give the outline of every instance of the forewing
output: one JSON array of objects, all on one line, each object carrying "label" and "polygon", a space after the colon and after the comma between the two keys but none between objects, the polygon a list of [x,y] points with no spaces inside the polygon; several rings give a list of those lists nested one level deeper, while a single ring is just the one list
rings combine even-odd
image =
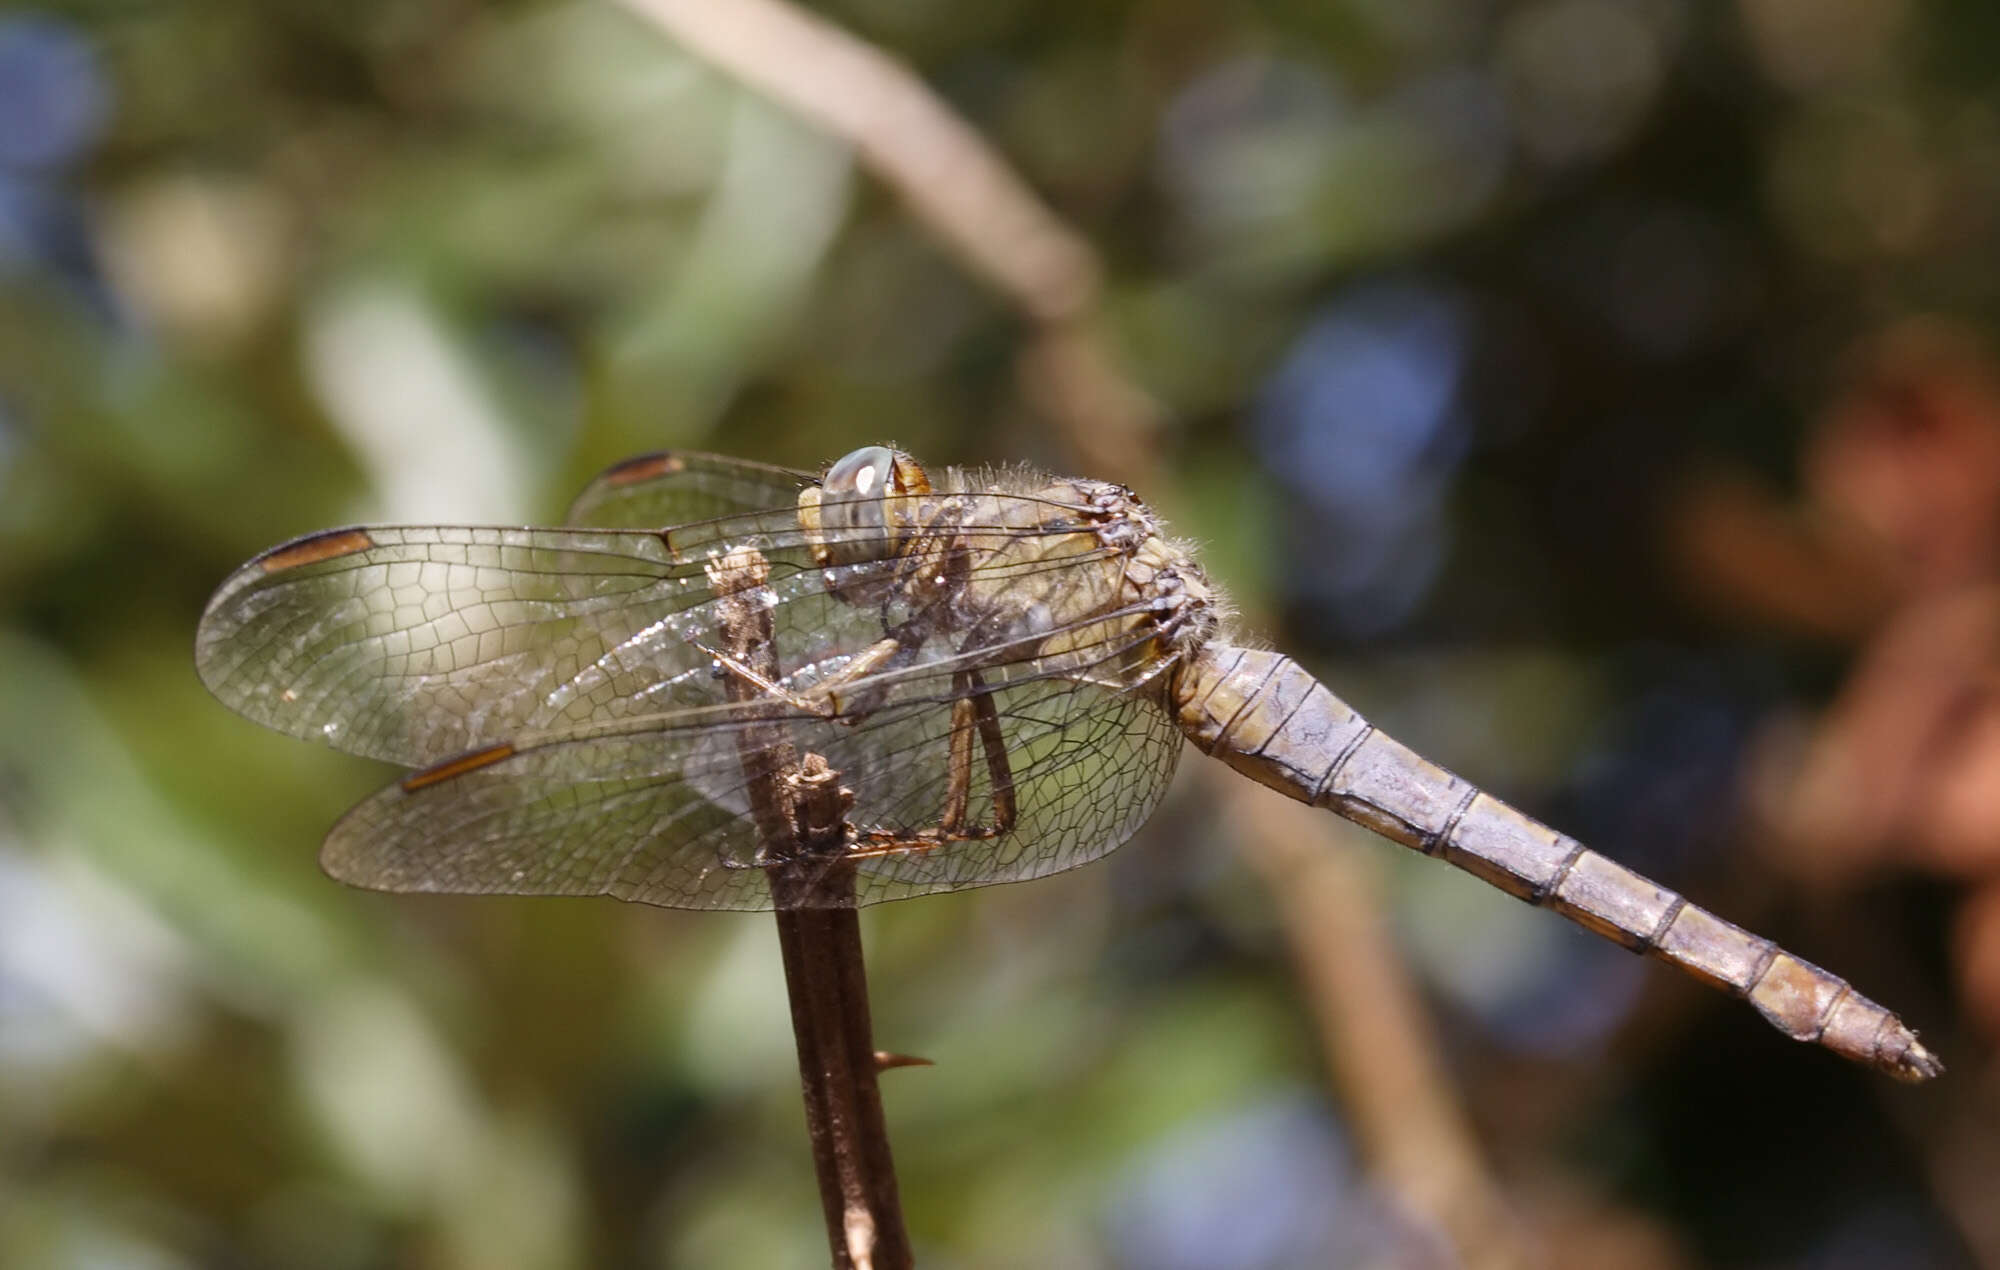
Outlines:
[{"label": "forewing", "polygon": [[726,544],[756,545],[771,565],[774,604],[789,604],[781,622],[788,638],[809,636],[818,659],[837,658],[846,642],[862,648],[880,632],[871,616],[829,599],[790,511],[712,521],[665,534],[620,531],[443,527],[376,527],[329,531],[272,549],[242,567],[217,590],[197,634],[197,667],[218,698],[258,723],[352,752],[417,768],[469,749],[539,733],[711,704],[723,696],[703,645],[715,641],[715,599],[703,568]]},{"label": "forewing", "polygon": [[572,502],[564,522],[569,525],[615,528],[656,529],[740,514],[795,508],[799,491],[816,479],[813,473],[724,456],[691,451],[662,451],[622,461],[597,476]]},{"label": "forewing", "polygon": [[[326,531],[274,548],[246,564],[221,585],[201,620],[196,651],[200,676],[222,701],[260,724],[359,754],[417,767],[498,742],[710,706],[726,699],[711,652],[727,645],[706,567],[728,551],[753,548],[765,562],[779,662],[801,690],[822,681],[886,633],[888,608],[848,602],[828,592],[872,573],[893,578],[906,562],[879,532],[860,525],[822,531],[851,564],[821,570],[791,508],[716,518],[660,531],[451,527],[366,527]],[[1036,576],[1098,577],[1110,557],[1089,534],[1040,527],[1038,519],[1067,509],[1028,498],[985,496],[978,503],[985,554],[971,564],[975,594],[998,595],[1028,587]],[[947,630],[870,682],[874,705],[930,696],[965,636]],[[1046,673],[1043,630],[1029,605],[1009,629],[987,631],[982,657],[999,683]],[[998,545],[1028,538],[1075,543],[1076,552],[1009,554]],[[1120,633],[1112,623],[1085,640],[1113,639]]]},{"label": "forewing", "polygon": [[[1042,876],[1087,863],[1125,842],[1156,806],[1174,766],[1180,737],[1154,697],[1059,677],[1020,682],[995,692],[1019,814],[1012,829],[995,837],[922,843],[944,815],[952,722],[950,699],[906,701],[854,722],[790,714],[776,720],[735,705],[687,712],[640,729],[570,735],[469,755],[385,789],[356,808],[334,828],[321,855],[328,873],[353,884],[384,890],[528,894],[605,894],[669,907],[751,909],[771,907],[744,780],[739,743],[748,730],[780,729],[796,754],[822,754],[856,796],[850,818],[860,835],[914,844],[854,858],[857,901],[866,903]],[[975,756],[970,823],[992,825],[993,787],[984,756]]]}]

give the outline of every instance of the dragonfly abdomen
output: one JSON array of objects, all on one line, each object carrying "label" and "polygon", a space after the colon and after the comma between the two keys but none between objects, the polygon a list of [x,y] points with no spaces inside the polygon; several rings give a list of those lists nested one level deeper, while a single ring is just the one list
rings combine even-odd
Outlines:
[{"label": "dragonfly abdomen", "polygon": [[1174,688],[1174,710],[1183,732],[1204,751],[1293,798],[1333,811],[1402,845],[1438,856],[1531,904],[1545,905],[1605,938],[1673,963],[1704,982],[1750,1001],[1780,1031],[1909,1080],[1927,1079],[1943,1068],[1893,1013],[1853,991],[1845,981],[1702,909],[1680,896],[1488,795],[1378,730],[1284,654],[1213,643],[1201,649],[1181,671]]}]

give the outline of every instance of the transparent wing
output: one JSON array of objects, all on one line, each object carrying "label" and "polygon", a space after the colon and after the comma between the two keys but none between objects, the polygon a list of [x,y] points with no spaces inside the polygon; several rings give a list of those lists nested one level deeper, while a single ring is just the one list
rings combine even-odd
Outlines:
[{"label": "transparent wing", "polygon": [[[689,675],[708,673],[709,661],[696,645],[712,629],[714,598],[702,568],[719,536],[761,546],[773,563],[774,582],[802,597],[821,589],[790,511],[697,524],[669,534],[612,531],[446,527],[374,527],[329,531],[274,548],[237,570],[212,597],[197,634],[196,661],[203,681],[225,704],[267,727],[363,755],[415,767],[516,735],[644,714],[715,699],[709,684],[687,691]],[[801,609],[796,620],[820,622],[825,645],[873,637],[867,617],[827,601]]]},{"label": "transparent wing", "polygon": [[[807,690],[882,638],[890,618],[886,606],[837,600],[791,509],[725,517],[660,531],[377,526],[326,531],[273,549],[244,565],[217,590],[201,620],[195,656],[202,679],[220,700],[259,724],[355,753],[416,768],[502,741],[714,705],[726,699],[710,650],[726,645],[706,566],[722,551],[752,547],[765,559],[778,662],[798,690]],[[1089,535],[1041,527],[1051,508],[1041,501],[991,496],[980,505],[992,523],[979,531],[988,548],[971,567],[977,588],[997,594],[1080,585],[1104,586],[1104,552]],[[959,648],[943,639],[907,655],[868,682],[871,702],[933,694],[929,680],[958,667]],[[1047,673],[1048,630],[1030,625],[986,638],[977,655],[995,683]],[[837,572],[849,585],[872,570],[893,576],[899,557],[875,529],[827,530],[852,562]],[[1068,659],[1087,665],[1096,643],[1118,637],[1114,624],[1064,638]],[[1004,543],[1053,537],[1075,548],[1007,552]]]},{"label": "transparent wing", "polygon": [[798,492],[817,479],[813,473],[719,455],[690,451],[660,451],[619,462],[598,475],[573,501],[564,520],[567,525],[612,528],[655,529],[747,513],[795,508]]},{"label": "transparent wing", "polygon": [[[375,889],[464,893],[607,895],[670,907],[752,909],[772,907],[745,788],[739,744],[744,729],[781,727],[796,752],[824,755],[856,797],[850,820],[863,832],[901,838],[937,825],[944,812],[952,714],[948,696],[909,697],[855,722],[798,714],[750,719],[739,709],[713,707],[617,730],[555,737],[470,755],[381,791],[342,818],[325,843],[321,864],[340,880]],[[1181,738],[1156,697],[1058,676],[1014,682],[994,693],[1019,812],[1011,829],[996,836],[937,843],[858,858],[855,898],[865,903],[1043,876],[1088,863],[1126,841],[1155,807],[1173,770]],[[974,765],[970,822],[990,825],[994,809],[991,778],[983,762]]]}]

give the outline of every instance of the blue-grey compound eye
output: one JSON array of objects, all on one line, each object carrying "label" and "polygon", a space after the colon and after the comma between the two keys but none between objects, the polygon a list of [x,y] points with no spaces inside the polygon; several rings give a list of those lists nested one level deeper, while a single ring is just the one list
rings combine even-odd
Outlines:
[{"label": "blue-grey compound eye", "polygon": [[800,498],[801,519],[818,562],[825,565],[884,559],[895,552],[897,537],[909,527],[910,507],[892,500],[930,492],[929,479],[914,459],[888,446],[870,446],[851,452],[829,467],[819,486],[803,491]]},{"label": "blue-grey compound eye", "polygon": [[868,499],[879,497],[884,491],[884,486],[893,483],[897,457],[894,451],[884,446],[871,446],[855,450],[840,459],[829,468],[821,485],[828,498],[853,498]]}]

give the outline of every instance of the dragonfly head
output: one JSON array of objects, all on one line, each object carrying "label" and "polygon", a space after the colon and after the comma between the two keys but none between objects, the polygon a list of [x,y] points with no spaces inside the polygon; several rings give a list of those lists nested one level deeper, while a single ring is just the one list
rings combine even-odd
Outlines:
[{"label": "dragonfly head", "polygon": [[895,554],[902,536],[914,526],[910,498],[932,492],[930,481],[920,465],[909,455],[885,446],[872,446],[853,451],[833,464],[819,483],[800,492],[799,517],[818,563],[823,567],[879,560]]}]

